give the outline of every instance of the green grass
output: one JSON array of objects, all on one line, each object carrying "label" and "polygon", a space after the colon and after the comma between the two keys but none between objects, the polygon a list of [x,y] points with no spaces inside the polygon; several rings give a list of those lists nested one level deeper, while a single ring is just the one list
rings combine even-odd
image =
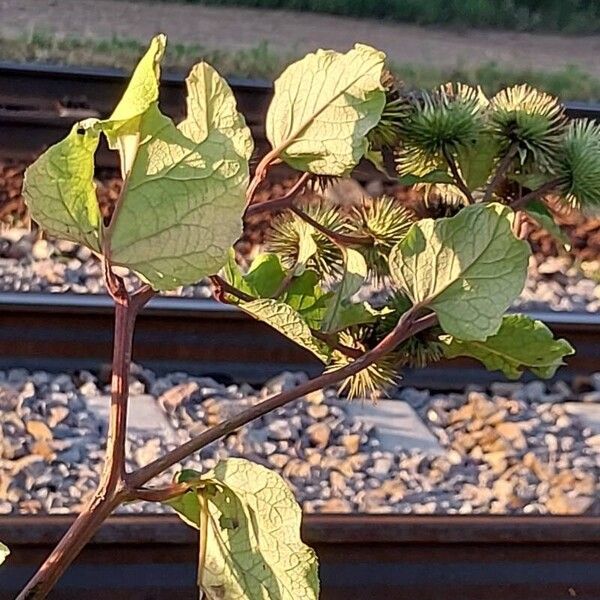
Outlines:
[{"label": "green grass", "polygon": [[[421,88],[430,88],[446,81],[460,81],[472,84],[480,84],[489,95],[508,85],[525,82],[555,95],[564,100],[600,101],[600,80],[573,66],[556,72],[546,72],[508,69],[492,63],[486,63],[474,68],[457,66],[453,68],[440,68],[428,66],[403,64],[393,64],[392,69],[408,87]],[[49,34],[35,32],[29,36],[16,39],[0,37],[0,60],[76,65],[114,67],[130,71],[147,47],[138,41],[120,39],[98,40],[62,38]],[[250,49],[233,51],[209,49],[194,45],[169,44],[164,63],[167,70],[183,71],[199,60],[206,60],[226,76],[248,77],[271,80],[278,76],[284,67],[297,57],[293,55],[281,56],[272,51],[266,42]]]},{"label": "green grass", "polygon": [[[136,40],[116,38],[103,40],[79,38],[67,38],[35,30],[31,35],[15,38],[0,36],[0,60],[19,62],[105,67],[131,70],[147,48],[147,44]],[[231,50],[209,49],[199,45],[170,43],[163,62],[164,69],[174,71],[184,71],[197,62],[205,60],[219,70],[223,75],[269,79],[281,71],[293,57],[281,57],[271,51],[266,42],[249,49],[230,51]]]},{"label": "green grass", "polygon": [[600,2],[596,0],[174,0],[189,3],[222,6],[240,6],[297,10],[349,16],[384,19],[426,25],[439,25],[457,27],[492,28],[522,31],[558,31],[568,33],[594,33],[600,31]]}]

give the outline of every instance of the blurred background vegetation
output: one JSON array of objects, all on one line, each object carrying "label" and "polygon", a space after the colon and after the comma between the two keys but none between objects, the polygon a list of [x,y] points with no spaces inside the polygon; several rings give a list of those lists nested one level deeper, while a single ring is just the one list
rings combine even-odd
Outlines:
[{"label": "blurred background vegetation", "polygon": [[[392,63],[393,72],[410,88],[431,88],[447,81],[460,81],[474,85],[481,85],[486,93],[491,94],[504,87],[526,81],[538,88],[568,100],[600,101],[600,80],[575,66],[552,71],[543,71],[499,65],[489,61],[473,67],[460,66],[448,67],[425,65]],[[5,38],[0,35],[0,60],[114,67],[129,70],[135,65],[146,47],[145,41],[117,38],[103,40],[59,36],[46,32],[33,31],[30,35],[17,38]],[[172,41],[164,61],[166,69],[172,71],[185,71],[193,64],[201,59],[208,61],[224,75],[248,78],[257,78],[271,81],[279,75],[284,67],[299,56],[292,53],[275,52],[266,41],[251,48],[234,50],[225,48],[214,49],[192,44],[182,44]]]},{"label": "blurred background vegetation", "polygon": [[241,6],[276,9],[286,9],[358,17],[368,17],[422,25],[447,25],[455,27],[494,28],[521,31],[549,31],[569,33],[594,33],[600,31],[600,0],[174,0],[181,2],[220,6]]}]

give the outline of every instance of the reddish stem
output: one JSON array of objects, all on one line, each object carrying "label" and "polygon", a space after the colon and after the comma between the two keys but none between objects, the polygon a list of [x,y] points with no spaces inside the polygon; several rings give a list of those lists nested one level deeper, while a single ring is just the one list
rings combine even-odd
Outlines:
[{"label": "reddish stem", "polygon": [[156,476],[210,444],[231,433],[250,422],[307,394],[337,383],[344,378],[354,375],[381,358],[411,336],[431,327],[437,323],[437,316],[433,313],[417,319],[416,314],[420,307],[416,306],[404,314],[394,329],[374,348],[344,367],[321,375],[294,388],[271,397],[247,409],[191,439],[187,442],[151,463],[129,474],[128,481],[131,486],[139,488]]},{"label": "reddish stem", "polygon": [[501,160],[496,171],[493,178],[486,189],[483,197],[482,202],[489,202],[491,199],[493,194],[500,183],[505,176],[512,162],[518,151],[518,144],[512,143],[507,152]]},{"label": "reddish stem", "polygon": [[278,163],[278,158],[279,150],[273,149],[262,158],[257,167],[254,175],[246,191],[246,202],[247,206],[251,204],[258,187],[260,184],[266,177],[268,170],[272,164]]},{"label": "reddish stem", "polygon": [[304,173],[288,191],[282,196],[265,202],[252,204],[248,206],[245,213],[245,217],[251,216],[260,212],[271,211],[271,212],[283,210],[292,206],[292,202],[295,197],[305,186],[312,175],[309,173]]},{"label": "reddish stem", "polygon": [[105,271],[108,290],[116,302],[113,348],[111,400],[106,456],[98,488],[90,502],[78,517],[62,539],[19,595],[16,600],[35,600],[45,598],[62,575],[112,511],[127,498],[129,492],[125,482],[125,451],[128,399],[129,394],[128,383],[135,319],[138,311],[155,293],[146,285],[131,297],[126,292],[123,280],[113,274],[110,265],[106,265]]}]

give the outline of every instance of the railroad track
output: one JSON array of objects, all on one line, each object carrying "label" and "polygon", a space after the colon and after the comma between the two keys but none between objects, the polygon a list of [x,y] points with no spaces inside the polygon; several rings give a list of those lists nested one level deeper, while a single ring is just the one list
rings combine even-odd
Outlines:
[{"label": "railroad track", "polygon": [[[64,137],[74,122],[87,117],[104,117],[110,114],[126,87],[129,75],[121,71],[109,69],[63,67],[59,66],[16,64],[0,62],[0,159],[11,159],[29,162],[47,147]],[[265,116],[272,94],[272,85],[267,81],[230,78],[230,82],[240,108],[253,132],[259,154],[263,154],[267,146],[264,133]],[[183,118],[185,108],[184,75],[166,74],[162,76],[160,98],[161,107],[164,112],[175,119]],[[600,105],[577,103],[567,103],[567,114],[571,117],[586,117],[600,120]],[[101,167],[117,168],[117,155],[101,144],[96,156],[97,165]],[[362,163],[354,175],[359,178],[381,178],[381,174],[366,163]]]},{"label": "railroad track", "polygon": [[[596,517],[538,517],[355,515],[306,515],[303,526],[303,538],[319,555],[322,586],[321,600],[565,600],[598,600],[600,596],[600,520]],[[140,315],[135,347],[135,360],[160,371],[174,369],[258,381],[285,369],[317,370],[311,357],[268,328],[234,309],[211,301],[176,298],[156,298]],[[197,535],[173,516],[116,516],[108,521],[63,578],[51,598],[58,600],[105,600],[191,600],[198,596],[193,584],[196,565]],[[93,368],[108,360],[110,352],[112,307],[108,297],[49,294],[5,294],[0,294],[0,368],[20,366],[66,370]],[[0,600],[12,599],[73,520],[68,516],[4,516],[0,518],[0,538],[13,550],[8,562],[0,570]],[[577,360],[571,361],[566,375],[598,369],[600,357],[593,351],[600,320],[577,314],[542,314],[557,334],[570,338],[578,349]],[[466,383],[484,382],[483,371],[472,364],[455,361],[420,373],[408,373],[406,383],[444,389],[462,389]]]},{"label": "railroad track", "polygon": [[[257,385],[285,370],[305,371],[312,375],[317,374],[321,368],[315,358],[266,325],[250,318],[236,308],[209,300],[169,297],[160,297],[152,300],[138,319],[133,360],[158,372],[183,371],[193,374],[210,374],[222,381],[246,381]],[[0,369],[19,367],[57,371],[72,371],[76,369],[97,369],[110,360],[112,334],[112,304],[108,297],[99,295],[2,293],[0,297]],[[600,354],[596,351],[600,332],[600,316],[577,313],[530,313],[547,323],[557,336],[566,337],[578,351],[558,373],[558,377],[568,379],[600,370]],[[487,373],[476,361],[454,360],[442,362],[423,370],[408,370],[405,374],[405,384],[448,391],[464,389],[469,383],[485,384],[503,379],[499,373]]]},{"label": "railroad track", "polygon": [[[537,517],[309,515],[304,520],[303,537],[319,553],[324,600],[391,600],[598,600],[600,596],[600,520],[592,517]],[[160,373],[175,370],[258,384],[284,370],[304,370],[314,375],[320,368],[314,358],[266,326],[229,307],[209,301],[180,298],[157,298],[140,314],[135,343],[134,360]],[[67,574],[51,598],[62,599],[161,600],[197,598],[193,585],[197,536],[172,516],[144,516],[111,518]],[[63,137],[75,119],[108,114],[126,86],[126,76],[115,71],[29,66],[0,65],[0,157],[29,161],[43,149]],[[15,367],[61,371],[96,369],[108,363],[111,350],[112,305],[107,297],[64,294],[4,294],[0,294],[0,369]],[[12,598],[72,521],[72,517],[0,517],[0,538],[13,549],[8,563],[0,571],[0,600]],[[600,331],[600,316],[571,313],[541,313],[532,315],[547,322],[556,334],[571,340],[578,352],[557,376],[568,379],[600,370],[600,356],[596,349]],[[485,384],[502,378],[497,374],[488,374],[473,361],[451,361],[425,370],[406,372],[405,384],[442,390],[462,390],[469,383]],[[264,82],[231,80],[239,105],[260,144],[264,144],[262,125],[272,88]],[[184,99],[182,77],[164,76],[160,99],[164,111],[176,118],[181,117]],[[600,118],[600,107],[570,104],[569,115]],[[100,166],[116,166],[115,156],[103,147],[98,154]]]},{"label": "railroad track", "polygon": [[[303,539],[316,550],[320,560],[321,600],[568,600],[598,600],[600,593],[600,520],[586,517],[535,517],[308,515],[304,518]],[[193,584],[197,558],[197,535],[173,516],[112,517],[61,580],[51,598],[58,600],[103,600],[109,596],[112,600],[192,600],[198,596]],[[0,571],[0,600],[11,599],[72,521],[72,517],[21,517],[0,518],[0,538],[12,548],[12,555]]]}]

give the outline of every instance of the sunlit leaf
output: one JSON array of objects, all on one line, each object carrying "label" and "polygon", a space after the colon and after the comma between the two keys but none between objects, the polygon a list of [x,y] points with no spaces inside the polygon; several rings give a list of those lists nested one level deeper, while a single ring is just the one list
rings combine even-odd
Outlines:
[{"label": "sunlit leaf", "polygon": [[335,324],[330,330],[338,331],[344,329],[357,325],[362,325],[376,322],[382,315],[382,311],[376,310],[367,302],[356,302],[358,303],[343,302],[339,308],[335,318]]},{"label": "sunlit leaf", "polygon": [[270,297],[274,295],[281,285],[285,276],[285,272],[277,255],[270,253],[262,253],[255,258],[250,268],[243,278],[249,287],[251,295],[258,297]]},{"label": "sunlit leaf", "polygon": [[228,249],[241,233],[241,216],[244,208],[246,187],[248,180],[248,160],[252,150],[250,133],[236,107],[231,89],[211,67],[203,63],[195,66],[186,81],[188,92],[188,117],[177,127],[152,104],[139,119],[140,142],[123,195],[105,235],[107,252],[113,262],[135,270],[156,289],[168,289],[195,282],[204,276],[217,272],[227,260]]},{"label": "sunlit leaf", "polygon": [[467,186],[470,190],[474,190],[485,185],[489,178],[495,165],[498,148],[491,136],[487,135],[480,135],[474,143],[464,146],[457,147],[457,162],[462,176]]},{"label": "sunlit leaf", "polygon": [[500,370],[509,378],[517,380],[527,368],[536,376],[546,378],[552,377],[560,366],[564,364],[564,357],[575,353],[572,347],[565,339],[555,339],[551,331],[541,322],[522,315],[506,315],[497,333],[482,341],[465,341],[446,335],[441,337],[446,357],[451,358],[466,356],[474,358],[483,363],[488,370]]},{"label": "sunlit leaf", "polygon": [[430,308],[437,313],[441,327],[445,332],[465,340],[484,340],[499,329],[504,312],[521,291],[526,278],[529,248],[525,242],[517,239],[512,232],[513,212],[506,207],[495,203],[470,205],[453,217],[435,220],[427,219],[415,223],[404,240],[393,249],[390,258],[391,274],[396,283],[407,295],[413,303]]},{"label": "sunlit leaf", "polygon": [[317,253],[318,249],[317,245],[312,234],[312,227],[309,227],[306,223],[307,226],[299,230],[299,244],[297,257],[293,272],[296,276],[301,275],[305,270],[311,258]]},{"label": "sunlit leaf", "polygon": [[239,302],[240,308],[255,318],[267,324],[309,351],[325,363],[328,357],[325,346],[314,338],[307,323],[302,316],[287,304],[273,299],[260,299],[249,302]]},{"label": "sunlit leaf", "polygon": [[7,546],[0,542],[0,565],[4,563],[6,559],[10,554],[10,550]]},{"label": "sunlit leaf", "polygon": [[69,134],[62,141],[51,147],[27,169],[23,189],[25,199],[33,219],[42,225],[48,233],[64,239],[83,244],[95,251],[100,252],[100,236],[101,216],[96,195],[96,186],[94,182],[94,155],[99,142],[98,121],[90,119],[74,125]]},{"label": "sunlit leaf", "polygon": [[385,58],[384,54],[368,46],[358,44],[345,54],[329,50],[320,50],[305,57],[287,68],[275,83],[274,97],[268,111],[266,125],[267,138],[274,148],[280,149],[282,159],[296,169],[324,175],[346,175],[356,166],[367,150],[368,146],[366,135],[380,120],[385,103],[385,94],[380,81]]},{"label": "sunlit leaf", "polygon": [[300,538],[301,511],[292,493],[280,476],[262,466],[243,459],[231,458],[219,463],[214,470],[201,477],[201,487],[184,494],[189,500],[183,502],[182,497],[169,502],[180,514],[188,524],[199,527],[200,504],[198,498],[199,493],[206,499],[209,513],[208,537],[206,541],[206,556],[202,572],[201,587],[209,600],[315,600],[319,597],[318,568],[316,555]]},{"label": "sunlit leaf", "polygon": [[319,329],[326,312],[329,301],[333,293],[329,292],[325,292],[320,285],[320,276],[316,271],[310,270],[305,270],[301,276],[294,278],[285,293],[285,302],[292,308],[300,314],[310,328],[315,329]]},{"label": "sunlit leaf", "polygon": [[110,126],[106,128],[106,132],[110,147],[118,150],[120,155],[122,176],[126,177],[130,171],[140,142],[140,120],[151,104],[157,102],[159,95],[160,64],[166,48],[166,36],[161,34],[154,37],[145,55],[139,62],[130,80],[126,90],[109,119]]},{"label": "sunlit leaf", "polygon": [[[157,36],[140,62],[122,99],[109,119],[84,121],[77,124],[67,138],[47,151],[27,170],[25,195],[33,216],[50,233],[88,246],[95,251],[102,251],[112,263],[132,269],[157,290],[166,290],[196,282],[204,276],[216,273],[227,261],[228,249],[240,235],[249,173],[248,162],[253,146],[250,133],[237,109],[233,93],[225,81],[206,63],[194,66],[186,82],[188,94],[186,118],[178,127],[158,110],[159,62],[164,51],[165,36]],[[106,227],[102,222],[95,193],[93,156],[102,130],[113,147],[119,149],[126,181],[110,222]]]},{"label": "sunlit leaf", "polygon": [[322,330],[326,332],[332,332],[340,329],[340,317],[342,308],[348,304],[351,297],[359,291],[364,283],[368,273],[366,261],[361,253],[357,250],[350,248],[343,248],[344,260],[344,271],[340,282],[330,302],[322,324]]}]

